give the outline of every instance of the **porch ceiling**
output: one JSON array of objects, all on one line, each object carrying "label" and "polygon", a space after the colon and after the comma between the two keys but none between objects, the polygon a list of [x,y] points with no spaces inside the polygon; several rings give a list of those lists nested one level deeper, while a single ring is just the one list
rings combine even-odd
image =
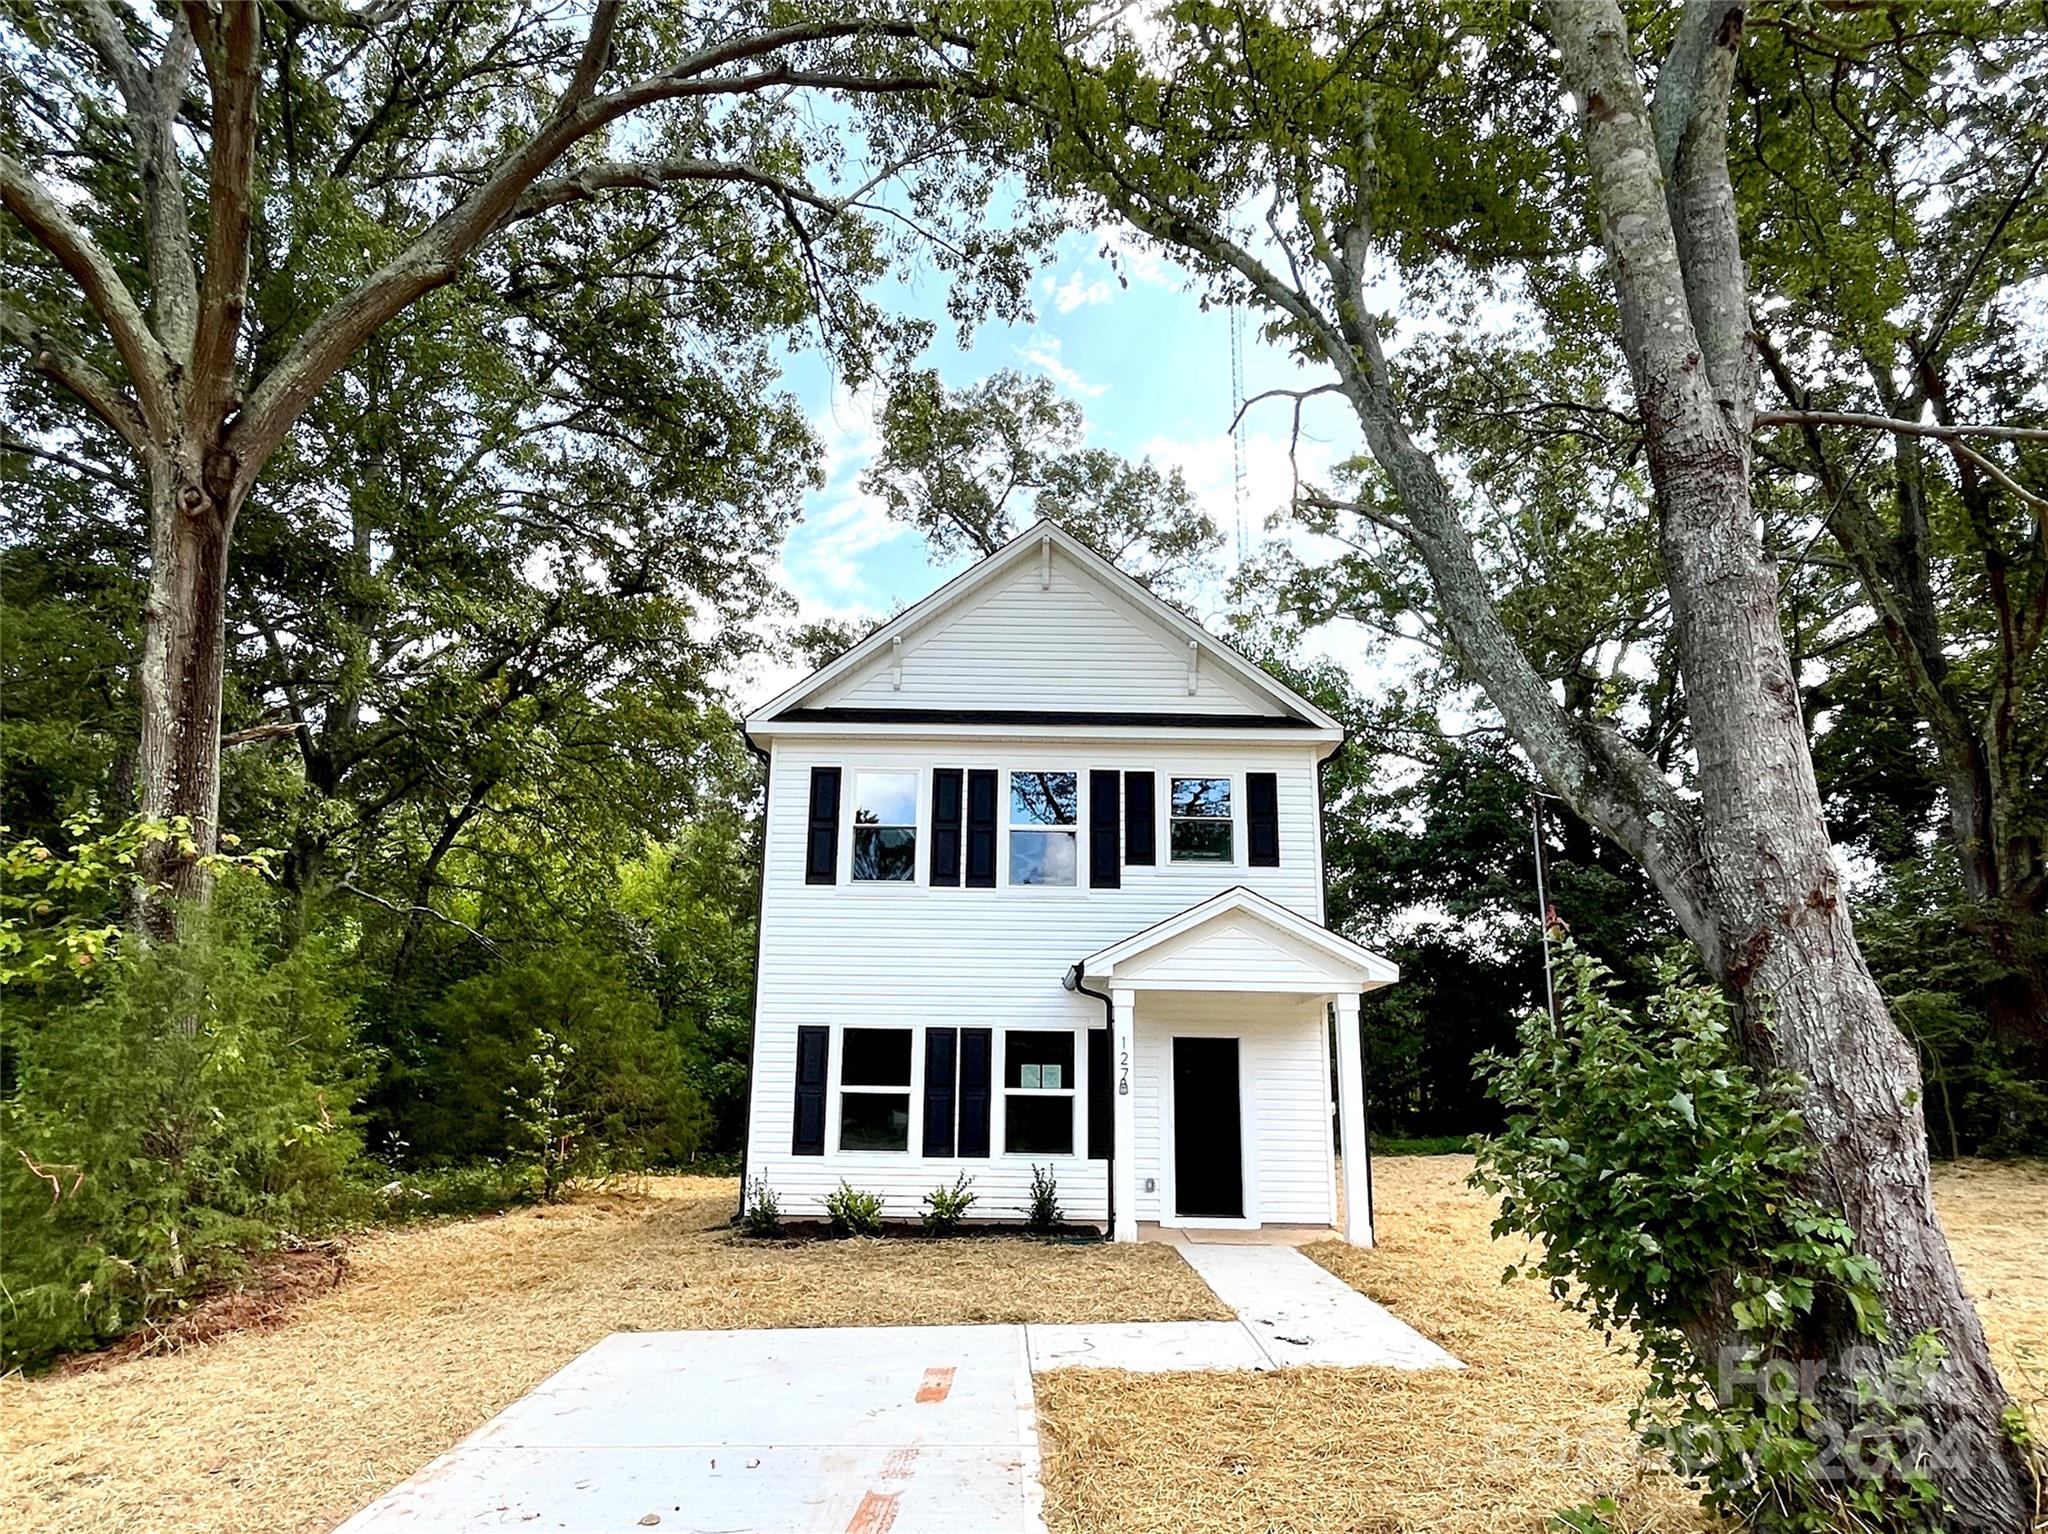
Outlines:
[{"label": "porch ceiling", "polygon": [[1399,978],[1399,968],[1388,959],[1247,888],[1238,885],[1085,957],[1075,968],[1073,979],[1135,990],[1230,991],[1306,994],[1353,994],[1391,984]]}]

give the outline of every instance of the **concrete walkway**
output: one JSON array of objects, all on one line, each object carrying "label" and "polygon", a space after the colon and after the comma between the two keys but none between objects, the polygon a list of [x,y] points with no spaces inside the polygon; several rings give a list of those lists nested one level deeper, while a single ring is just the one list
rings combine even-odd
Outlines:
[{"label": "concrete walkway", "polygon": [[563,1534],[638,1534],[647,1529],[722,1534],[1044,1534],[1032,1373],[1071,1367],[1107,1367],[1144,1372],[1266,1369],[1293,1366],[1460,1368],[1458,1361],[1289,1246],[1187,1243],[1178,1248],[1239,1320],[1101,1325],[1029,1325],[623,1333],[600,1342],[425,1469],[342,1525],[337,1534],[460,1534],[512,1528]]},{"label": "concrete walkway", "polygon": [[1072,1367],[1104,1367],[1136,1372],[1263,1369],[1288,1366],[1387,1367],[1406,1369],[1463,1368],[1454,1357],[1285,1242],[1262,1244],[1188,1236],[1173,1244],[1219,1298],[1238,1314],[1236,1321],[1026,1327],[1032,1371]]}]

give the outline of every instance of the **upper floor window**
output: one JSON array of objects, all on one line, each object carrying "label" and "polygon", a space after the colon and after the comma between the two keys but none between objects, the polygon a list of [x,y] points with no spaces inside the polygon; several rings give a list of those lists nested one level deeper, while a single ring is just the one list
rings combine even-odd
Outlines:
[{"label": "upper floor window", "polygon": [[839,1147],[843,1151],[871,1150],[904,1151],[908,1149],[912,1046],[912,1030],[905,1028],[846,1028],[842,1037]]},{"label": "upper floor window", "polygon": [[915,878],[918,777],[913,771],[863,771],[856,772],[851,877],[859,881],[911,881]]},{"label": "upper floor window", "polygon": [[1171,779],[1169,846],[1171,860],[1178,862],[1230,862],[1235,859],[1232,820],[1232,783],[1229,777],[1175,777]]},{"label": "upper floor window", "polygon": [[1010,884],[1072,886],[1077,881],[1078,773],[1071,771],[1013,771],[1010,776]]}]

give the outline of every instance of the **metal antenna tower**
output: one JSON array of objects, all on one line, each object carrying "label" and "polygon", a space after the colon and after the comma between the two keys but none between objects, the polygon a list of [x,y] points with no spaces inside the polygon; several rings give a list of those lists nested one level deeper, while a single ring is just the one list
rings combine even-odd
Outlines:
[{"label": "metal antenna tower", "polygon": [[1234,300],[1229,307],[1231,392],[1233,413],[1233,488],[1237,563],[1241,571],[1249,559],[1250,543],[1245,506],[1245,461],[1243,412],[1245,403],[1243,361],[1243,312]]}]

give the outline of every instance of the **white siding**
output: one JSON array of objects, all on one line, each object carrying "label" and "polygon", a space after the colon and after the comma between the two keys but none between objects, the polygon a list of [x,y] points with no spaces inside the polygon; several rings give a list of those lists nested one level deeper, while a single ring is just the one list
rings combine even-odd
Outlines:
[{"label": "white siding", "polygon": [[887,649],[833,687],[804,701],[810,706],[1131,711],[1280,716],[1285,712],[1272,698],[1225,670],[1223,661],[1203,655],[1192,695],[1187,688],[1187,640],[1055,554],[1050,589],[1042,588],[1038,560],[1028,559],[983,591],[903,637],[901,689],[894,686],[895,661]]},{"label": "white siding", "polygon": [[[1327,1022],[1322,1002],[1264,996],[1141,993],[1137,1001],[1134,1079],[1139,1220],[1173,1222],[1172,1039],[1177,1036],[1238,1037],[1246,1214],[1268,1224],[1329,1224],[1335,1221],[1331,1095]],[[1156,1181],[1152,1192],[1144,1189],[1147,1177]]]},{"label": "white siding", "polygon": [[[1085,1152],[1085,1029],[1105,1024],[1102,1002],[1064,990],[1063,974],[1082,957],[1234,885],[1245,884],[1317,921],[1322,913],[1315,744],[1206,745],[1198,741],[1122,742],[878,741],[849,738],[781,738],[771,756],[748,1174],[767,1180],[791,1215],[812,1215],[841,1179],[884,1195],[891,1217],[914,1217],[922,1194],[964,1169],[975,1181],[982,1216],[1014,1216],[1026,1200],[1032,1157],[1004,1155],[999,1073],[991,1137],[995,1153],[986,1160],[927,1160],[918,1155],[921,1081],[913,1077],[911,1153],[836,1153],[836,1092],[828,1095],[827,1155],[790,1156],[796,1030],[800,1024],[1076,1029],[1077,1102],[1076,1151]],[[995,889],[929,888],[930,767],[1074,770],[1080,775],[1080,888],[1008,888],[1008,835],[998,835],[998,885]],[[909,885],[858,884],[846,881],[854,775],[862,767],[916,769],[920,783],[917,880]],[[1087,890],[1087,773],[1096,768],[1157,772],[1158,864],[1123,868],[1119,890]],[[1233,776],[1237,860],[1229,865],[1170,862],[1164,817],[1171,775]],[[805,885],[806,792],[814,763],[845,769],[839,884]],[[1281,863],[1276,869],[1246,867],[1243,777],[1261,769],[1277,773]],[[1069,1217],[1099,1221],[1106,1213],[1105,1164],[1078,1155],[1053,1162]],[[1275,1165],[1288,1212],[1268,1219],[1328,1220],[1327,1197],[1308,1213],[1288,1153]],[[1247,1059],[1245,1069],[1266,1102],[1265,1065]],[[1294,1029],[1320,1054],[1320,1029]],[[1289,1052],[1281,1076],[1292,1081],[1300,1062]],[[922,1038],[913,1047],[913,1072],[922,1072]],[[1007,791],[999,782],[999,814],[1007,814]],[[1274,1108],[1276,1127],[1294,1119]]]},{"label": "white siding", "polygon": [[1333,990],[1342,983],[1338,968],[1327,955],[1255,918],[1239,912],[1211,919],[1115,967],[1116,981],[1180,987],[1214,984],[1217,975],[1228,975],[1227,989],[1282,991],[1310,987]]}]

